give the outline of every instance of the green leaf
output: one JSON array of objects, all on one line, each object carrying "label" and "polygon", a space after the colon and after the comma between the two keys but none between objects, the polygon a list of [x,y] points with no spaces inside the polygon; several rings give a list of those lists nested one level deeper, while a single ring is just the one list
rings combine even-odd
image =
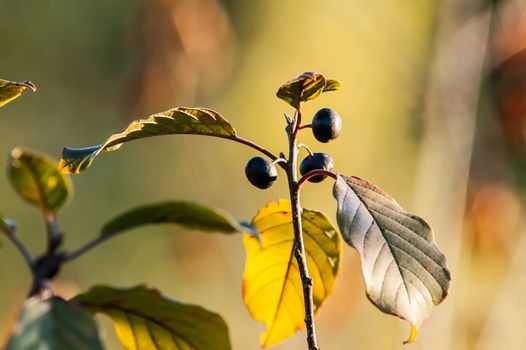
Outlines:
[{"label": "green leaf", "polygon": [[[252,222],[260,230],[263,243],[258,242],[249,236],[245,236],[244,242],[247,253],[247,260],[243,280],[243,300],[255,320],[264,322],[267,331],[259,336],[262,347],[269,347],[286,339],[305,327],[304,319],[305,315],[302,283],[293,249],[294,239],[290,201],[280,200],[276,202],[271,202],[265,207],[259,210]],[[341,245],[339,236],[328,218],[321,212],[303,209],[302,214],[302,225],[308,269],[313,282],[313,299],[316,315],[324,302],[332,292],[340,268]]]},{"label": "green leaf", "polygon": [[197,306],[182,303],[165,298],[158,291],[141,286],[128,289],[118,289],[102,286],[92,288],[86,293],[76,296],[73,300],[89,311],[105,314],[112,319],[118,336],[125,349],[130,350],[163,350],[167,349],[182,350],[227,350],[231,349],[227,326],[220,316]]},{"label": "green leaf", "polygon": [[16,223],[13,221],[7,218],[0,213],[0,231],[2,231],[7,234],[11,233],[12,232],[16,229]]},{"label": "green leaf", "polygon": [[121,147],[123,143],[147,137],[175,134],[193,134],[214,136],[221,137],[236,137],[236,132],[227,120],[217,112],[206,108],[196,108],[178,107],[164,112],[158,113],[142,119],[137,120],[128,125],[126,129],[110,136],[103,144],[85,148],[64,148],[59,166],[64,173],[78,173],[88,168],[96,157],[103,151],[113,151]]},{"label": "green leaf", "polygon": [[337,220],[344,240],[358,251],[361,257],[362,270],[368,298],[383,312],[394,315],[411,322],[411,334],[407,342],[411,342],[416,338],[417,330],[429,315],[435,305],[439,304],[447,295],[451,280],[445,256],[440,252],[435,242],[432,229],[422,218],[406,212],[394,199],[375,185],[356,177],[344,177],[338,175],[333,192],[338,204]]},{"label": "green leaf", "polygon": [[325,86],[326,82],[325,78],[322,73],[314,72],[305,72],[298,77],[287,82],[278,89],[276,96],[285,101],[294,108],[298,108],[300,102],[303,102],[317,98],[320,94]]},{"label": "green leaf", "polygon": [[216,232],[228,234],[239,232],[240,233],[245,232],[257,237],[259,236],[257,229],[251,225],[234,220],[231,216],[219,210],[195,203],[184,201],[167,201],[138,207],[125,212],[116,217],[104,225],[101,234],[103,236],[109,236],[114,235],[126,230],[149,224],[161,224],[165,223],[181,225],[186,228],[209,232]]},{"label": "green leaf", "polygon": [[55,160],[44,154],[30,149],[14,148],[11,153],[8,169],[9,178],[12,184],[17,193],[30,203],[38,207],[45,212],[50,213],[54,213],[67,202],[72,193],[72,187],[70,178],[62,174],[59,169]]},{"label": "green leaf", "polygon": [[322,91],[323,92],[327,92],[339,90],[341,87],[341,83],[337,80],[332,79],[328,79],[327,78],[326,83]]},{"label": "green leaf", "polygon": [[28,88],[32,90],[32,91],[36,91],[36,86],[29,81],[20,82],[16,82],[0,79],[0,107],[15,99],[21,95],[23,91]]},{"label": "green leaf", "polygon": [[98,336],[98,332],[94,321],[91,316],[76,306],[72,305],[60,298],[56,297],[46,300],[41,300],[40,297],[32,297],[26,301],[20,319],[8,344],[6,350],[60,349],[91,350],[102,350],[103,348]]}]

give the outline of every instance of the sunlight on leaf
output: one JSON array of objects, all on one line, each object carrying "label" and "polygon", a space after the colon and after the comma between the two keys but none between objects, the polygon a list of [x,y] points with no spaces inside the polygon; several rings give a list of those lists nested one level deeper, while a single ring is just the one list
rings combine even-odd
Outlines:
[{"label": "sunlight on leaf", "polygon": [[[293,253],[293,238],[292,219],[290,201],[280,200],[276,202],[271,202],[265,207],[259,210],[252,222],[259,230],[263,242],[262,244],[245,234],[244,242],[247,253],[247,260],[243,280],[243,299],[254,320],[265,322],[266,332],[261,335],[260,339],[262,347],[269,347],[286,339],[305,327],[304,320],[305,316],[302,284],[296,260]],[[313,297],[316,316],[320,307],[331,293],[340,267],[341,244],[339,236],[326,216],[321,212],[303,209],[302,216],[303,231],[308,269],[313,281]]]},{"label": "sunlight on leaf", "polygon": [[118,337],[125,349],[130,350],[163,350],[167,349],[184,350],[207,350],[211,349],[222,350],[227,350],[231,349],[227,326],[221,316],[194,305],[184,304],[164,297],[156,290],[140,286],[128,289],[118,289],[102,286],[96,286],[85,293],[75,297],[73,301],[92,312],[105,314],[113,320]]},{"label": "sunlight on leaf", "polygon": [[121,147],[123,143],[147,137],[175,134],[190,134],[205,135],[223,137],[236,137],[236,132],[227,120],[217,112],[206,108],[196,108],[178,107],[170,110],[152,115],[146,118],[137,120],[128,125],[128,127],[122,131],[111,135],[103,144],[85,148],[71,148],[65,147],[63,151],[59,166],[64,173],[78,173],[88,168],[96,157],[103,151],[113,151]]},{"label": "sunlight on leaf", "polygon": [[337,80],[329,79],[327,80],[322,92],[326,92],[335,91],[341,89],[341,83]]},{"label": "sunlight on leaf", "polygon": [[344,240],[359,252],[361,259],[362,271],[366,287],[367,297],[382,311],[396,316],[411,322],[411,333],[407,342],[412,342],[416,338],[417,330],[429,315],[435,305],[437,305],[447,296],[451,280],[445,257],[436,246],[432,229],[423,219],[407,212],[391,197],[375,185],[356,177],[345,178],[339,174],[333,192],[338,204],[337,220]]},{"label": "sunlight on leaf", "polygon": [[294,79],[287,82],[279,88],[276,95],[294,108],[298,107],[300,103],[317,98],[322,92],[334,91],[340,89],[341,85],[339,81],[331,79],[326,80],[323,74],[316,72],[306,72]]},{"label": "sunlight on leaf", "polygon": [[19,321],[7,346],[6,350],[58,349],[95,350],[102,350],[103,348],[99,338],[95,322],[91,316],[76,306],[72,305],[60,298],[54,297],[48,300],[41,300],[40,297],[32,297],[26,301]]},{"label": "sunlight on leaf", "polygon": [[28,88],[32,90],[32,91],[36,91],[36,86],[29,81],[20,82],[16,82],[0,79],[0,107],[15,99],[21,95],[23,91]]},{"label": "sunlight on leaf", "polygon": [[193,229],[208,232],[215,232],[227,234],[240,233],[244,232],[256,237],[259,236],[256,228],[249,224],[236,221],[229,215],[219,210],[195,203],[186,201],[167,201],[169,202],[156,203],[138,207],[125,212],[116,217],[104,225],[101,234],[103,236],[109,236],[114,235],[126,230],[149,224],[176,224],[189,229]]},{"label": "sunlight on leaf", "polygon": [[16,148],[11,151],[8,169],[9,178],[16,192],[28,202],[38,207],[45,212],[54,213],[67,202],[72,193],[72,186],[70,178],[61,173],[55,160],[44,154],[33,150]]}]

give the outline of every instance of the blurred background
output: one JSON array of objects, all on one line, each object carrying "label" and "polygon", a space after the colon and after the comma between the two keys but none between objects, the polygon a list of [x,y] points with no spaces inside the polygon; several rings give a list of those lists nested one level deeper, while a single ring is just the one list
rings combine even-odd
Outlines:
[{"label": "blurred background", "polygon": [[[525,191],[526,187],[526,0],[436,0],[412,1],[302,0],[252,2],[239,0],[118,0],[64,1],[0,0],[1,78],[19,81],[29,79],[39,87],[0,110],[0,164],[6,164],[9,151],[18,145],[38,149],[59,158],[63,146],[79,147],[97,144],[135,118],[178,106],[206,106],[219,111],[229,119],[239,134],[271,149],[276,154],[287,149],[282,113],[292,110],[274,95],[280,84],[306,71],[319,71],[344,83],[341,91],[324,95],[305,106],[306,119],[323,107],[335,108],[342,116],[344,127],[338,140],[321,145],[306,131],[301,139],[314,150],[331,153],[338,172],[367,178],[394,196],[404,208],[425,218],[435,229],[436,241],[448,258],[454,282],[449,297],[434,311],[409,349],[524,349],[526,318],[520,303],[526,293]],[[197,136],[176,136],[141,140],[126,145],[121,151],[102,156],[87,172],[73,177],[76,197],[60,215],[68,249],[77,247],[96,235],[102,224],[115,214],[139,204],[170,199],[189,199],[224,209],[237,218],[248,220],[269,201],[286,197],[287,189],[283,173],[274,187],[261,192],[245,180],[244,164],[256,152],[228,141]],[[68,297],[97,283],[127,287],[144,282],[183,302],[199,304],[222,315],[228,322],[234,349],[257,349],[263,325],[252,321],[241,300],[241,282],[245,256],[241,236],[208,235],[165,226],[144,228],[114,239],[65,267],[55,285],[58,294]],[[377,311],[365,297],[357,254],[345,245],[341,273],[332,296],[320,312],[317,324],[319,341],[323,349],[401,349],[410,328],[405,322]],[[0,247],[0,330],[2,344],[13,324],[29,284],[29,274],[23,260],[4,238]],[[35,254],[45,247],[44,226],[37,211],[20,200],[3,177],[0,181],[0,211],[18,222],[20,234]],[[303,207],[325,211],[335,224],[335,208],[330,181],[303,187]],[[303,332],[274,349],[305,349]],[[101,317],[109,349],[120,349],[109,322]]]}]

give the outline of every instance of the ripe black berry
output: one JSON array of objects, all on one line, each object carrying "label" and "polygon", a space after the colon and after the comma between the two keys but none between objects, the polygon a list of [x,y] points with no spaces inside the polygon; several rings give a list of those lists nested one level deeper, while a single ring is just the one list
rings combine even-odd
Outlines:
[{"label": "ripe black berry", "polygon": [[[334,165],[332,157],[328,153],[315,153],[304,158],[300,164],[300,173],[302,176],[306,174],[311,171],[319,169],[328,170],[332,170]],[[320,182],[326,178],[325,174],[312,177],[307,180],[314,183]]]},{"label": "ripe black berry", "polygon": [[250,183],[257,187],[261,189],[266,189],[273,185],[273,184],[277,178],[277,170],[274,164],[269,159],[257,156],[248,161],[245,167],[245,173]]},{"label": "ripe black berry", "polygon": [[320,142],[325,143],[338,137],[340,133],[342,126],[341,118],[337,112],[329,108],[323,108],[318,111],[314,116],[311,124],[313,133],[315,138]]}]

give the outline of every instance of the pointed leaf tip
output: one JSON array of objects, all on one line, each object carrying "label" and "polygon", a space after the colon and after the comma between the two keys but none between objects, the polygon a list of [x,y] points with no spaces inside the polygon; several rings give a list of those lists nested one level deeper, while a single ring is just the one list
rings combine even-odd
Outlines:
[{"label": "pointed leaf tip", "polygon": [[362,272],[366,287],[367,296],[374,305],[382,311],[409,321],[413,325],[408,343],[416,338],[416,331],[430,314],[433,308],[444,300],[450,287],[451,279],[445,256],[440,251],[436,245],[432,229],[423,219],[407,212],[391,197],[387,193],[371,183],[356,177],[344,177],[338,174],[333,193],[338,203],[337,220],[344,240],[358,251],[361,258]]},{"label": "pointed leaf tip", "polygon": [[413,343],[416,340],[418,333],[417,327],[413,324],[411,324],[410,331],[410,333],[408,339],[403,342],[404,345],[407,344]]},{"label": "pointed leaf tip", "polygon": [[161,112],[132,122],[122,131],[112,134],[103,144],[84,148],[74,148],[64,147],[62,154],[62,158],[60,161],[60,167],[63,173],[79,173],[88,168],[99,154],[103,151],[114,151],[120,148],[124,143],[135,140],[149,137],[176,134],[192,134],[225,137],[236,137],[236,131],[226,119],[219,113],[213,110],[206,108],[199,108],[177,107],[167,111]]},{"label": "pointed leaf tip", "polygon": [[33,91],[36,91],[36,87],[33,83],[29,81],[17,82],[0,79],[0,107],[10,102],[20,96],[24,90],[28,88]]}]

